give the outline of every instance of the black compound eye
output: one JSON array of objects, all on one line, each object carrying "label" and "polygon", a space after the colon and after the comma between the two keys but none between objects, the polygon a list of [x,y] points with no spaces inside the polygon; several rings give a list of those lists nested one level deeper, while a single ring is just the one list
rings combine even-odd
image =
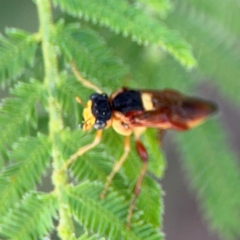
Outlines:
[{"label": "black compound eye", "polygon": [[99,94],[97,93],[93,93],[95,94],[90,95],[89,99],[93,100],[97,98],[98,96],[99,98]]},{"label": "black compound eye", "polygon": [[96,124],[95,128],[98,129],[102,129],[105,127],[106,121],[110,119],[111,117],[111,108],[108,96],[106,95],[108,94],[99,94],[95,93],[90,96],[90,101],[92,101],[91,111],[96,120]]},{"label": "black compound eye", "polygon": [[94,128],[98,130],[99,129],[104,129],[106,125],[106,122],[101,120],[96,120],[95,125],[94,123]]}]

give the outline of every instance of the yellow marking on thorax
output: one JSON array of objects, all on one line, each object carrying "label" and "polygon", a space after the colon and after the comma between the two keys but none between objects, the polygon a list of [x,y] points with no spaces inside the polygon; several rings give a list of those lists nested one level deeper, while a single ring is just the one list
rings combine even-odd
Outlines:
[{"label": "yellow marking on thorax", "polygon": [[126,119],[122,113],[118,112],[114,112],[112,118],[112,126],[115,131],[119,134],[125,136],[129,136],[131,135],[133,130],[131,125],[130,124],[126,122]]},{"label": "yellow marking on thorax", "polygon": [[144,110],[149,111],[154,110],[154,106],[152,101],[152,97],[150,93],[141,93],[141,97],[144,109]]}]

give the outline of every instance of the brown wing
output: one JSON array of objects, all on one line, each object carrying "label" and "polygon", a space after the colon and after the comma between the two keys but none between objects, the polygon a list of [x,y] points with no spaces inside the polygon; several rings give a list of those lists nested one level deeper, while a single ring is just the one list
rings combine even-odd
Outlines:
[{"label": "brown wing", "polygon": [[149,94],[153,105],[153,109],[149,111],[145,111],[136,113],[129,113],[128,116],[131,123],[135,126],[142,126],[159,128],[164,129],[186,130],[200,124],[203,120],[218,109],[215,104],[209,101],[204,100],[199,98],[191,97],[186,96],[181,93],[177,91],[171,90],[165,90],[163,91],[142,91],[142,93]]}]

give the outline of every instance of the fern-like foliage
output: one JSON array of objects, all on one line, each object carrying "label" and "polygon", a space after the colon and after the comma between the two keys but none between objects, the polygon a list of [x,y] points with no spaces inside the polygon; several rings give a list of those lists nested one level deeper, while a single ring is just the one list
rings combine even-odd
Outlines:
[{"label": "fern-like foliage", "polygon": [[[29,137],[20,139],[14,146],[13,150],[10,153],[11,164],[1,169],[0,176],[0,189],[1,193],[0,206],[0,213],[2,217],[8,210],[11,207],[22,198],[23,195],[30,190],[36,188],[36,184],[39,183],[42,175],[45,171],[50,157],[50,152],[49,150],[50,146],[47,138],[43,136],[36,137]],[[26,152],[29,154],[26,156]]]},{"label": "fern-like foliage", "polygon": [[91,20],[94,22],[99,23],[110,28],[118,33],[121,32],[125,36],[130,35],[136,42],[146,44],[150,43],[158,45],[165,49],[178,59],[183,64],[188,67],[192,67],[195,65],[195,61],[189,50],[189,46],[174,32],[169,30],[163,23],[150,18],[142,11],[133,5],[124,0],[119,1],[111,0],[100,0],[102,1],[95,0],[90,2],[73,0],[68,1],[62,0],[54,0],[54,3],[59,4],[60,8],[74,16],[80,17],[83,16],[85,20]]},{"label": "fern-like foliage", "polygon": [[56,91],[56,95],[57,99],[61,105],[62,107],[63,112],[68,116],[70,116],[71,117],[67,119],[73,118],[74,120],[74,127],[78,127],[82,120],[82,112],[83,108],[78,104],[73,96],[81,96],[81,98],[86,99],[87,99],[92,92],[91,90],[87,89],[83,89],[81,85],[79,83],[74,76],[71,75],[66,72],[62,72],[60,76],[60,81]]},{"label": "fern-like foliage", "polygon": [[5,217],[1,217],[0,222],[0,236],[4,237],[4,239],[10,239],[19,240],[26,239],[24,240],[38,239],[42,238],[47,235],[49,231],[53,230],[54,227],[52,219],[54,216],[56,219],[56,202],[53,196],[40,195],[33,192],[33,193],[26,195],[20,203],[22,203],[14,207]]},{"label": "fern-like foliage", "polygon": [[78,240],[104,240],[106,239],[102,237],[102,238],[97,235],[92,235],[92,236],[89,234],[85,233],[79,237]]},{"label": "fern-like foliage", "polygon": [[[121,146],[123,139],[114,137],[115,133],[109,130],[104,135],[103,141],[94,150],[87,153],[83,156],[79,158],[77,162],[71,167],[72,176],[78,181],[85,180],[97,180],[105,183],[108,174],[109,174],[114,163],[121,155],[123,151],[123,148],[116,149],[115,146],[117,145]],[[156,211],[163,212],[163,205],[161,199],[158,197],[160,193],[159,186],[150,177],[146,177],[143,189],[143,193],[139,198],[136,206],[143,211],[143,219],[157,227],[162,223],[161,215],[152,213]],[[126,195],[126,198],[130,200],[131,196],[126,190],[128,188],[133,189],[141,167],[141,163],[138,158],[137,154],[133,151],[128,158],[129,159],[115,178],[115,180],[112,184],[112,188],[118,191],[122,194]],[[90,142],[91,136],[87,136],[78,130],[73,134],[67,130],[62,136],[63,146],[63,152],[66,153],[66,158],[73,153],[74,153],[79,146],[78,140],[81,139],[81,143],[83,146]],[[159,157],[155,160],[159,163],[157,168],[153,167],[157,165],[154,160],[149,163],[149,171],[153,173],[160,172],[156,169],[163,169],[164,167],[160,153],[155,152]],[[155,141],[152,146],[152,148],[157,147],[157,142]],[[149,137],[152,133],[150,132],[145,135]],[[102,152],[102,154],[98,153]]]},{"label": "fern-like foliage", "polygon": [[25,67],[33,66],[36,48],[37,47],[34,36],[31,35],[23,31],[14,29],[8,29],[6,32],[7,37],[1,36],[0,39],[0,82],[2,86],[8,85],[10,82],[20,76],[24,71]]},{"label": "fern-like foliage", "polygon": [[[39,32],[32,34],[17,30],[7,30],[6,36],[0,38],[0,77],[1,85],[11,86],[10,96],[1,102],[0,113],[0,151],[1,155],[0,186],[0,239],[41,239],[47,236],[51,237],[52,231],[57,231],[59,238],[65,240],[134,239],[154,240],[165,239],[162,231],[163,213],[163,191],[156,179],[162,178],[166,169],[165,158],[160,149],[156,131],[149,128],[142,136],[142,140],[148,151],[149,157],[148,171],[143,181],[141,192],[136,202],[131,228],[126,228],[126,220],[135,185],[141,170],[142,164],[134,148],[134,139],[131,140],[131,150],[127,160],[114,178],[105,199],[100,201],[99,196],[115,162],[119,159],[123,152],[124,138],[111,129],[104,131],[101,143],[81,156],[67,168],[62,168],[65,161],[80,148],[93,141],[95,132],[84,132],[76,126],[81,122],[82,110],[93,90],[82,85],[73,70],[74,65],[83,77],[88,79],[108,94],[123,86],[153,89],[171,88],[192,91],[203,77],[213,77],[225,95],[231,94],[231,98],[239,100],[238,87],[240,83],[232,79],[238,79],[239,48],[233,48],[238,40],[238,25],[235,21],[233,29],[228,28],[230,21],[206,1],[187,1],[151,0],[128,1],[124,0],[35,0],[38,10],[40,27]],[[189,133],[178,137],[179,149],[194,189],[197,189],[199,200],[207,218],[215,230],[226,239],[237,239],[240,235],[238,224],[240,175],[234,156],[225,145],[224,133],[217,123],[210,122]],[[50,164],[53,192],[43,193],[36,189]],[[189,74],[181,65],[189,69],[197,63],[188,45],[174,29],[178,29],[193,46],[201,68]],[[53,21],[51,6],[58,6],[62,11],[59,21]],[[76,95],[82,99],[82,107],[75,100]],[[42,128],[43,120],[48,120],[48,127]],[[227,23],[218,24],[223,17]],[[239,17],[237,11],[233,10],[235,18]],[[221,31],[214,26],[222,26]],[[233,8],[226,3],[228,9]]]},{"label": "fern-like foliage", "polygon": [[100,84],[104,86],[103,90],[108,91],[112,91],[107,86],[110,80],[112,82],[111,87],[117,88],[120,84],[119,80],[123,78],[127,74],[128,70],[124,65],[121,60],[115,57],[111,52],[104,41],[97,33],[92,30],[85,28],[80,28],[80,24],[72,24],[65,26],[60,22],[58,27],[56,31],[56,43],[60,48],[60,50],[65,58],[67,63],[74,59],[77,65],[81,70],[81,73],[97,84],[100,85]]},{"label": "fern-like foliage", "polygon": [[31,81],[30,83],[18,83],[12,91],[14,97],[10,98],[6,98],[2,103],[0,109],[0,131],[1,131],[0,150],[1,152],[5,152],[7,147],[10,147],[18,137],[26,135],[30,130],[30,126],[36,126],[36,121],[37,121],[36,117],[35,106],[36,102],[41,98],[42,90],[42,85],[35,81]]},{"label": "fern-like foliage", "polygon": [[[69,198],[69,204],[72,211],[77,221],[90,230],[99,234],[107,237],[111,239],[143,239],[144,237],[151,240],[158,239],[162,239],[162,236],[158,233],[157,229],[155,229],[150,225],[143,222],[139,223],[133,223],[132,230],[126,229],[125,224],[127,212],[128,205],[126,201],[120,196],[113,192],[103,201],[99,201],[99,195],[101,192],[103,186],[93,182],[93,183],[84,182],[72,190],[70,190],[68,194]],[[99,225],[99,218],[103,219]],[[82,217],[87,216],[89,217]]]}]

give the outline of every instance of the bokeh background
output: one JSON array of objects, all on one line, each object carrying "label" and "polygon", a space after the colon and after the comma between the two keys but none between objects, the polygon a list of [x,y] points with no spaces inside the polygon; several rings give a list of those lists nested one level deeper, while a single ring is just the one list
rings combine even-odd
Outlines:
[{"label": "bokeh background", "polygon": [[[176,133],[168,133],[164,139],[163,148],[167,158],[167,170],[164,179],[160,182],[165,193],[164,201],[165,203],[164,230],[167,240],[217,240],[219,239],[215,232],[210,232],[204,219],[198,206],[195,194],[188,185],[188,181],[185,176],[184,169],[182,169],[176,148],[174,144],[171,140],[171,135]],[[38,29],[37,14],[35,6],[30,0],[0,0],[0,32],[3,33],[6,27],[13,27],[23,29],[34,33]],[[205,97],[213,99],[218,103],[220,111],[220,118],[222,118],[223,126],[227,129],[229,141],[234,152],[238,155],[238,159],[240,159],[240,150],[239,146],[240,138],[240,112],[238,108],[221,97],[214,85],[202,85],[199,89]],[[1,90],[0,95],[1,98],[5,96],[5,92]],[[43,185],[47,188],[50,183],[46,181]]]}]

